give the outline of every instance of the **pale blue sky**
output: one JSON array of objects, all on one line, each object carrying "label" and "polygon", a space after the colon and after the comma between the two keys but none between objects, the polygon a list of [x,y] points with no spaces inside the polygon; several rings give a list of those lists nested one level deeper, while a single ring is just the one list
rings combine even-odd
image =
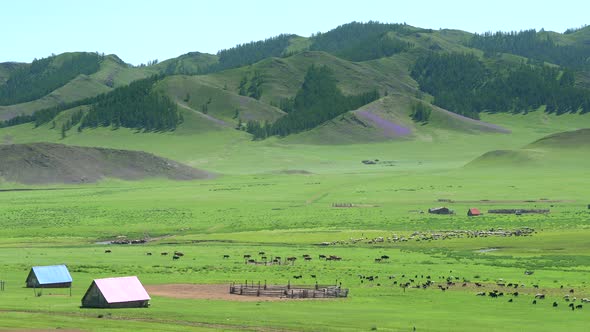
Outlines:
[{"label": "pale blue sky", "polygon": [[161,61],[192,51],[213,53],[240,43],[263,39],[283,33],[294,33],[305,37],[318,31],[325,32],[347,22],[373,20],[392,23],[404,23],[425,28],[453,28],[474,32],[519,30],[533,28],[562,32],[568,28],[590,24],[590,1],[538,1],[498,0],[492,1],[366,0],[362,1],[304,0],[281,1],[259,0],[242,1],[224,0],[195,1],[183,0],[50,0],[0,0],[0,62],[9,61],[29,62],[33,59],[69,51],[95,51],[118,55],[127,62],[137,64],[156,59]]}]

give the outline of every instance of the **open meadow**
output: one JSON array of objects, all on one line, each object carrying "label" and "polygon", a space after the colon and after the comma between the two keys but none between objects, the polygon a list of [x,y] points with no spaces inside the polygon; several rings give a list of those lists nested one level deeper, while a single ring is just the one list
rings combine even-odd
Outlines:
[{"label": "open meadow", "polygon": [[[172,150],[162,154],[221,174],[213,179],[181,182],[155,179],[136,182],[109,179],[96,184],[27,186],[4,182],[0,194],[0,278],[6,286],[0,293],[0,328],[7,329],[98,331],[254,330],[501,331],[584,331],[590,321],[590,304],[580,302],[590,296],[590,218],[587,163],[583,157],[585,148],[566,151],[558,155],[546,151],[538,167],[522,167],[522,160],[504,161],[503,167],[487,167],[487,161],[470,164],[477,156],[496,148],[517,150],[548,133],[535,124],[535,113],[526,120],[509,119],[518,135],[466,135],[453,147],[451,143],[396,142],[359,146],[308,146],[275,141],[237,143],[231,153],[200,144],[201,153],[179,156]],[[80,309],[80,300],[94,278],[137,275],[153,297],[147,309]],[[275,285],[339,285],[350,290],[347,299],[291,299],[263,298],[243,302],[243,296],[227,294],[231,283],[247,282]],[[71,289],[29,289],[23,284],[32,265],[67,264],[74,281]],[[486,213],[491,209],[550,209],[548,214],[507,215]],[[455,210],[455,215],[432,215],[427,209],[443,205]],[[109,242],[118,239],[149,239],[147,243],[119,245]],[[468,208],[479,208],[483,216],[467,217]],[[375,165],[362,164],[361,159],[378,159]],[[164,143],[150,147],[165,152]],[[177,259],[171,257],[175,250],[185,255]],[[577,121],[564,115],[561,122]],[[131,146],[141,141],[129,139],[126,143]],[[115,133],[124,139],[133,134]],[[158,134],[145,134],[150,140]],[[321,259],[321,255],[340,259]]]}]

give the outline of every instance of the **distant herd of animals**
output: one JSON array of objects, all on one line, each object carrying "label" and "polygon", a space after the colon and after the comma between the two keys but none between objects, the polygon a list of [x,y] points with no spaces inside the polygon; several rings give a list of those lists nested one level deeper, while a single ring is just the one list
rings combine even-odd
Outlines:
[{"label": "distant herd of animals", "polygon": [[[472,287],[479,288],[494,288],[489,291],[481,291],[476,293],[476,296],[487,296],[493,298],[500,298],[506,296],[511,296],[507,302],[513,303],[515,298],[522,297],[523,293],[515,290],[518,289],[526,289],[527,285],[520,283],[508,283],[501,279],[494,284],[485,284],[477,282],[471,283],[467,279],[452,275],[446,276],[439,276],[435,278],[428,275],[421,274],[421,275],[416,274],[412,276],[404,274],[398,275],[389,275],[385,281],[381,282],[378,275],[364,275],[358,274],[361,285],[367,282],[374,286],[397,285],[405,290],[409,288],[412,289],[426,289],[434,287],[444,292],[454,287],[458,286],[468,288]],[[583,303],[590,303],[590,298],[582,297],[577,305],[577,298],[573,295],[575,291],[572,287],[563,297],[563,300],[568,303],[568,307],[574,310],[583,308]],[[532,304],[535,305],[546,298],[546,294],[537,292],[533,295]],[[528,287],[535,290],[539,289],[539,284],[533,284]],[[532,275],[534,271],[525,271],[524,275]],[[558,307],[559,303],[555,300],[551,307]],[[559,289],[565,289],[562,284]],[[438,281],[433,280],[438,279]]]},{"label": "distant herd of animals", "polygon": [[[269,256],[264,251],[260,251],[257,258],[250,254],[243,254],[244,264],[265,265],[294,265],[298,258],[295,256],[282,257],[280,256]],[[342,260],[342,257],[334,255],[329,255],[319,254],[317,259],[328,261],[338,261]],[[304,254],[300,257],[305,261],[310,261],[314,258],[309,254]],[[223,255],[223,259],[229,259],[230,255],[227,254]]]},{"label": "distant herd of animals", "polygon": [[[179,251],[174,251],[172,257],[173,260],[177,260],[184,256],[184,253],[183,253]],[[160,255],[163,256],[168,256],[169,254],[169,252],[161,252]],[[112,253],[112,251],[111,249],[107,249],[103,252],[108,253]],[[152,256],[153,255],[152,252],[146,252],[147,257],[148,256]]]},{"label": "distant herd of animals", "polygon": [[393,234],[389,236],[382,236],[371,238],[364,237],[356,238],[351,238],[347,240],[338,240],[327,242],[322,242],[319,244],[323,246],[336,245],[368,244],[389,243],[394,243],[414,241],[432,241],[453,239],[462,238],[476,238],[499,237],[507,237],[532,236],[535,232],[534,228],[525,227],[514,229],[515,230],[505,230],[500,228],[496,229],[493,228],[488,230],[456,230],[429,232],[423,232],[417,231],[408,236]]}]

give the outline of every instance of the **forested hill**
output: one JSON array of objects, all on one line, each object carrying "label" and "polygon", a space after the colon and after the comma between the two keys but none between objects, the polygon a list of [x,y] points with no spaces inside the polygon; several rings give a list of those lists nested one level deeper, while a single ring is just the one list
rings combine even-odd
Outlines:
[{"label": "forested hill", "polygon": [[10,105],[34,100],[42,97],[54,90],[64,85],[81,74],[89,75],[98,71],[101,62],[104,57],[95,53],[67,53],[59,56],[52,56],[38,60],[34,60],[31,64],[24,65],[11,72],[4,84],[0,86],[0,105]]},{"label": "forested hill", "polygon": [[73,127],[82,135],[85,128],[109,126],[114,128],[127,127],[147,131],[173,131],[184,122],[183,113],[199,114],[199,119],[250,132],[256,140],[275,135],[284,136],[309,130],[388,94],[394,94],[420,100],[421,113],[408,106],[413,119],[427,126],[430,106],[434,106],[475,119],[483,112],[500,112],[521,113],[540,109],[557,114],[590,112],[590,27],[571,29],[563,33],[533,30],[476,34],[454,30],[434,30],[415,27],[405,24],[388,24],[371,21],[366,23],[352,22],[308,38],[290,34],[283,34],[260,41],[249,42],[211,54],[193,52],[160,62],[153,60],[146,65],[130,66],[114,56],[103,56],[96,53],[68,53],[33,61],[29,64],[0,63],[0,111],[0,128],[31,122],[37,127],[52,123],[65,111],[68,121],[58,121],[62,136]]}]

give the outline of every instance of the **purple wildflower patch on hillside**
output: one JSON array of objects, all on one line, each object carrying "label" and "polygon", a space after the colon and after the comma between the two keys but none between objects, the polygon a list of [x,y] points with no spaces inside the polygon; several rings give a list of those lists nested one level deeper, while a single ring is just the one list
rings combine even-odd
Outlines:
[{"label": "purple wildflower patch on hillside", "polygon": [[365,119],[370,121],[377,127],[383,130],[386,136],[404,136],[409,135],[412,133],[411,129],[397,124],[382,118],[377,114],[366,111],[356,111],[355,114]]}]

